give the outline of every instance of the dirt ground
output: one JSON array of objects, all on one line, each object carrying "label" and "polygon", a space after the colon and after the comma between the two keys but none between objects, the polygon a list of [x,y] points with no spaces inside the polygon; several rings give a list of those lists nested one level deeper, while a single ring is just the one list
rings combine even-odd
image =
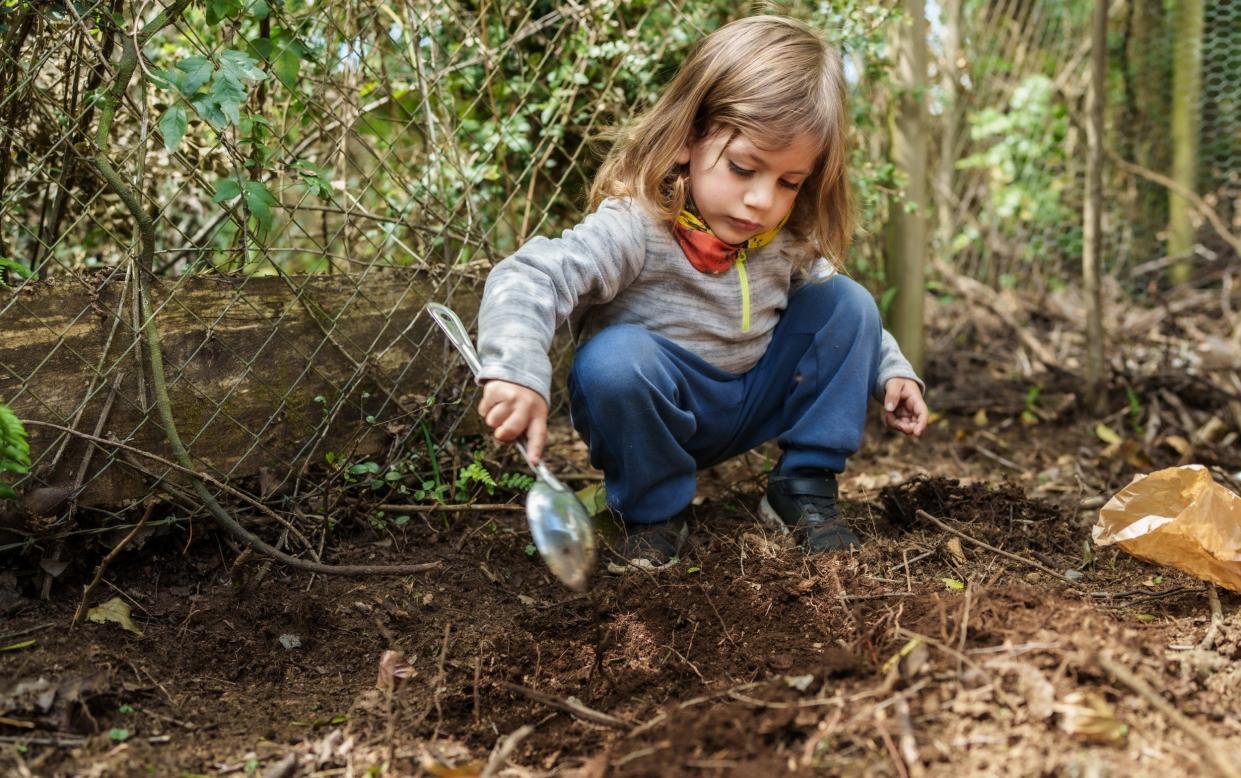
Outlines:
[{"label": "dirt ground", "polygon": [[[114,595],[130,605],[137,635],[112,622],[69,625],[94,563],[61,576],[45,601],[27,564],[0,575],[0,773],[8,775],[520,776],[1011,775],[1235,775],[1241,752],[1241,596],[1219,590],[1221,621],[1211,635],[1210,592],[1201,581],[1088,542],[1098,505],[1139,471],[1178,463],[1178,451],[1154,444],[1137,452],[1106,443],[1065,387],[1046,384],[1033,417],[1027,382],[992,376],[967,355],[931,369],[936,421],[920,443],[900,439],[876,425],[841,483],[847,509],[867,543],[857,552],[807,558],[755,518],[768,458],[757,452],[703,474],[690,547],[676,566],[652,574],[600,575],[586,594],[574,594],[553,581],[527,547],[523,516],[516,512],[427,514],[390,534],[359,531],[331,549],[334,562],[442,561],[436,571],[397,579],[313,577],[238,556],[202,525],[170,533],[112,561],[97,601]],[[581,468],[581,452],[560,431],[551,456],[562,472]],[[381,654],[399,652],[386,667],[395,687],[379,685]],[[1175,395],[1190,409],[1208,401],[1180,388]],[[1217,454],[1215,464],[1234,474],[1239,465]],[[937,518],[956,535],[916,514],[918,508]],[[1123,428],[1124,399],[1111,425]]]}]

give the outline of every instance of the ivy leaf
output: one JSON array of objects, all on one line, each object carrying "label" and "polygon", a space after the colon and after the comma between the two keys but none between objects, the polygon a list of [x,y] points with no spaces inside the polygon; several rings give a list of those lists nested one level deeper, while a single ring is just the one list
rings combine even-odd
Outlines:
[{"label": "ivy leaf", "polygon": [[199,56],[185,58],[176,63],[176,68],[185,74],[176,85],[181,92],[188,97],[193,95],[205,84],[209,81],[215,68],[213,63],[209,59]]},{"label": "ivy leaf", "polygon": [[228,177],[217,180],[216,185],[216,193],[211,200],[217,204],[233,199],[240,195],[242,191],[241,185],[236,177]]},{"label": "ivy leaf", "polygon": [[245,200],[248,208],[257,220],[260,233],[265,234],[270,231],[272,224],[272,216],[271,207],[276,204],[276,200],[261,182],[255,181],[247,181],[244,185]]},{"label": "ivy leaf", "polygon": [[164,113],[159,121],[159,127],[164,139],[164,148],[170,153],[174,152],[183,138],[188,126],[188,119],[185,107],[180,104],[172,104]]},{"label": "ivy leaf", "polygon": [[270,10],[266,0],[254,0],[249,4],[248,11],[252,17],[260,20],[269,17]]}]

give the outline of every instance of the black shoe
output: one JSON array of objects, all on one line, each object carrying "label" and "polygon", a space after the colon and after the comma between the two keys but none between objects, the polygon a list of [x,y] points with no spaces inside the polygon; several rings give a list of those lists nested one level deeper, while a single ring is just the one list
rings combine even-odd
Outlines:
[{"label": "black shoe", "polygon": [[861,542],[845,523],[837,505],[838,486],[834,474],[829,472],[825,477],[770,476],[765,498],[760,504],[760,512],[765,520],[786,531],[791,530],[796,540],[808,554],[860,546]]},{"label": "black shoe", "polygon": [[650,569],[666,566],[678,556],[688,532],[688,524],[683,514],[679,514],[666,521],[654,523],[623,523],[622,534],[615,547],[615,551],[622,561],[621,565],[609,564],[609,571],[624,572],[635,567]]}]

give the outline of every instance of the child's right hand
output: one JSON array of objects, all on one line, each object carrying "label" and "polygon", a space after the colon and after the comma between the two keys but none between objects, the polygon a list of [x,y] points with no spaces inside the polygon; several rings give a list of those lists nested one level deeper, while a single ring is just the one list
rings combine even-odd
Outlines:
[{"label": "child's right hand", "polygon": [[532,466],[540,460],[546,438],[548,413],[547,404],[538,392],[521,385],[501,380],[490,380],[484,384],[482,397],[478,409],[486,424],[493,428],[495,437],[502,442],[514,442],[525,432],[527,440],[527,450]]}]

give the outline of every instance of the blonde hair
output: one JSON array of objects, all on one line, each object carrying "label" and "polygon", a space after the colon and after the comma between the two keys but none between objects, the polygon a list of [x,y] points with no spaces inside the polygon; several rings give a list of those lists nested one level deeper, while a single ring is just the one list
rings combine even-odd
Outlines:
[{"label": "blonde hair", "polygon": [[632,197],[655,218],[671,226],[686,203],[689,170],[675,161],[686,143],[722,131],[741,135],[764,148],[780,150],[804,133],[816,139],[822,149],[812,173],[802,185],[785,229],[789,229],[840,269],[855,227],[849,185],[845,169],[848,122],[845,79],[839,53],[803,22],[778,16],[755,16],[731,22],[698,41],[656,104],[614,135],[615,141],[593,182],[588,200],[592,211],[607,197]]}]

